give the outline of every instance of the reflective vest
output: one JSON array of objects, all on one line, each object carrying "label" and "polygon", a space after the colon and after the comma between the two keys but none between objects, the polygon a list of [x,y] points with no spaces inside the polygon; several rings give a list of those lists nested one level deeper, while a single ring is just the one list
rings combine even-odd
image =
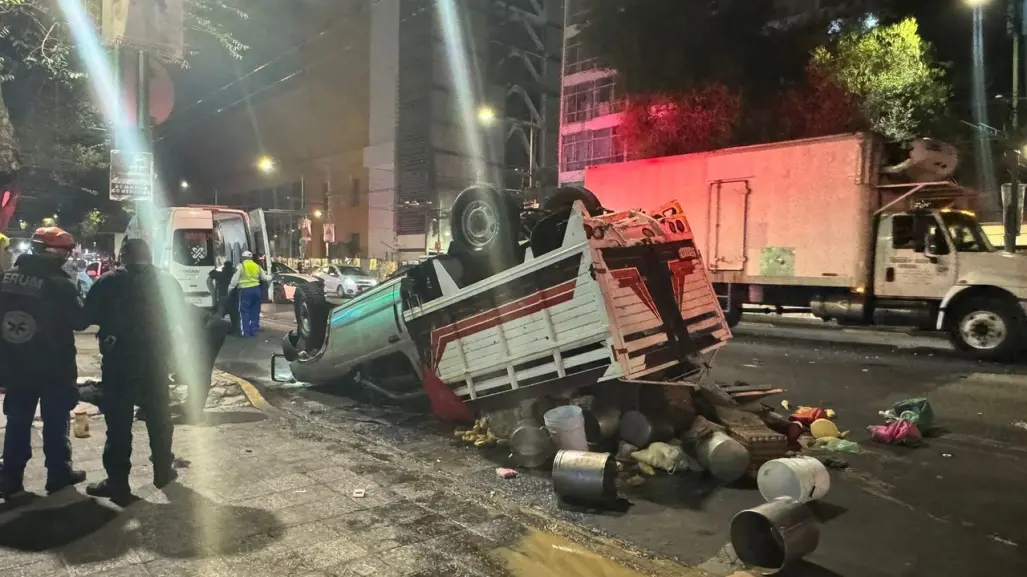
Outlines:
[{"label": "reflective vest", "polygon": [[238,285],[240,289],[252,288],[260,285],[260,278],[262,270],[259,265],[252,260],[245,260],[241,263],[240,272],[240,276]]}]

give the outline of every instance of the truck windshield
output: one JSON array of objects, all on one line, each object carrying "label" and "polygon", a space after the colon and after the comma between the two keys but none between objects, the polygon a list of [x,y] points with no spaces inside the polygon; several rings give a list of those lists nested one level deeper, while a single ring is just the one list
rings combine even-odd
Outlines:
[{"label": "truck windshield", "polygon": [[966,213],[953,211],[941,212],[941,217],[952,239],[956,252],[993,252],[995,249],[991,244],[981,227],[974,217]]}]

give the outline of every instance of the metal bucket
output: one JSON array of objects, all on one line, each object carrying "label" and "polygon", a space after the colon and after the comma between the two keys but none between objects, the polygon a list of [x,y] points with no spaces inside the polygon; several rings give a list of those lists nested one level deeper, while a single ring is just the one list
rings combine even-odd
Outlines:
[{"label": "metal bucket", "polygon": [[598,453],[568,450],[560,450],[555,457],[552,473],[554,490],[559,496],[591,500],[608,500],[616,497],[616,479],[617,473],[616,462],[609,453]]},{"label": "metal bucket", "polygon": [[555,447],[548,433],[542,428],[531,422],[526,422],[518,426],[511,435],[510,442],[511,451],[514,461],[519,466],[527,468],[537,468],[546,464],[555,455]]},{"label": "metal bucket", "polygon": [[660,416],[651,416],[635,410],[622,413],[619,424],[619,432],[622,439],[633,445],[643,448],[656,441],[664,441],[673,437],[673,425],[666,419]]},{"label": "metal bucket", "polygon": [[602,443],[610,440],[616,437],[618,433],[621,410],[615,407],[602,408],[584,411],[586,436],[590,445]]},{"label": "metal bucket", "polygon": [[750,454],[743,445],[736,440],[721,432],[716,432],[697,444],[696,455],[701,465],[722,481],[730,483],[736,481],[746,474],[750,461]]},{"label": "metal bucket", "polygon": [[759,568],[762,575],[775,575],[793,561],[812,553],[819,545],[819,527],[813,514],[806,506],[792,499],[780,498],[737,513],[732,519],[730,527],[730,539],[738,559],[748,566]]}]

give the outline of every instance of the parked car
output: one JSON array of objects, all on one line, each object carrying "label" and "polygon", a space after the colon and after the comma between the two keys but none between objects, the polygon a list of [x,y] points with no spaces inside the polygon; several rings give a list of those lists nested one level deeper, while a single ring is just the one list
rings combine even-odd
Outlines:
[{"label": "parked car", "polygon": [[328,265],[320,268],[313,276],[324,280],[324,294],[342,297],[353,297],[378,284],[376,279],[358,267],[339,265]]},{"label": "parked car", "polygon": [[271,262],[272,285],[271,296],[273,302],[279,304],[292,302],[298,285],[311,283],[316,284],[323,284],[322,279],[309,275],[300,273],[282,262]]}]

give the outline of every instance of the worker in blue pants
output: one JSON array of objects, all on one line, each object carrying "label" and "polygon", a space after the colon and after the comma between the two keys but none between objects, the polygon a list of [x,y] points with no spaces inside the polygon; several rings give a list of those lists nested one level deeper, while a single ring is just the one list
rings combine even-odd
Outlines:
[{"label": "worker in blue pants", "polygon": [[252,252],[245,250],[242,254],[242,261],[236,270],[229,285],[229,292],[238,288],[238,298],[241,321],[241,336],[246,337],[255,337],[259,327],[260,310],[263,299],[263,290],[260,282],[271,282],[272,276],[262,268],[254,261]]}]

